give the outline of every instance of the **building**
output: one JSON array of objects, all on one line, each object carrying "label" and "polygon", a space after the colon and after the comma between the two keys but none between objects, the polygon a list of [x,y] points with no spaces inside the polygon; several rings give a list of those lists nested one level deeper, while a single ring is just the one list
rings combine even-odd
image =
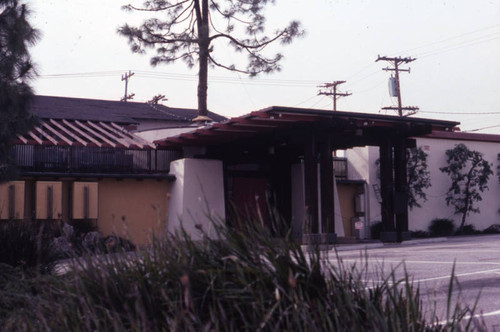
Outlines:
[{"label": "building", "polygon": [[[482,230],[494,224],[500,224],[499,207],[500,185],[496,170],[498,169],[498,155],[500,151],[500,135],[469,133],[454,131],[450,132],[436,132],[416,138],[416,146],[422,148],[428,155],[427,160],[431,186],[425,190],[427,201],[420,200],[421,207],[415,207],[409,211],[409,229],[415,231],[422,230],[426,232],[432,220],[438,218],[454,219],[456,227],[460,225],[460,215],[455,215],[453,206],[447,206],[445,199],[451,181],[448,175],[439,170],[446,165],[446,150],[452,149],[459,143],[465,144],[470,150],[479,151],[492,166],[494,173],[490,178],[488,184],[489,189],[482,193],[482,201],[478,203],[479,213],[470,213],[467,218],[467,224],[471,224],[478,230]],[[369,196],[369,204],[366,215],[370,224],[381,220],[380,209],[381,198],[379,193],[380,181],[377,171],[376,161],[379,157],[378,147],[355,148],[345,151],[348,162],[348,172],[353,179],[361,179],[366,180]]]},{"label": "building", "polygon": [[[175,178],[168,174],[171,161],[181,157],[178,151],[157,150],[155,145],[141,137],[141,133],[153,133],[158,137],[158,131],[184,127],[197,128],[191,121],[197,114],[196,110],[171,108],[162,105],[59,97],[36,96],[30,110],[41,122],[26,135],[18,136],[12,151],[20,170],[20,178],[16,181],[0,185],[0,219],[52,220],[72,223],[80,221],[91,223],[106,235],[113,234],[131,238],[134,243],[147,243],[152,231],[159,231],[166,220],[169,189],[170,184]],[[225,118],[212,113],[214,119],[221,120]]]}]

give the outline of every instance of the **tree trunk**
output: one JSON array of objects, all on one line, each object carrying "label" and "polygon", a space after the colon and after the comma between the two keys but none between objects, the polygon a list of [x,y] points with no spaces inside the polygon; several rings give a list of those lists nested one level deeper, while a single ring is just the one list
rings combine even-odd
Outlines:
[{"label": "tree trunk", "polygon": [[198,35],[199,57],[199,72],[198,95],[197,93],[198,101],[198,116],[192,121],[201,122],[212,121],[207,115],[208,111],[207,106],[208,74],[208,60],[210,40],[209,39],[209,15],[208,0],[201,0],[201,17],[198,17]]}]

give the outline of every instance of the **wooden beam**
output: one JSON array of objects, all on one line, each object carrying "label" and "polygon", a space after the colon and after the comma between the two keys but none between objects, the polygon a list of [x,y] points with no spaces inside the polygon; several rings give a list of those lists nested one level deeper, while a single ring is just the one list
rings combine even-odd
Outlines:
[{"label": "wooden beam", "polygon": [[24,137],[21,135],[17,135],[17,137],[22,143],[27,144],[28,142],[28,140]]},{"label": "wooden beam", "polygon": [[41,121],[42,126],[43,126],[66,143],[67,144],[71,146],[72,144],[73,146],[73,142],[63,135],[61,133],[50,126],[44,121]]},{"label": "wooden beam", "polygon": [[148,146],[154,149],[156,147],[155,144],[152,143],[148,141],[137,135],[135,135],[129,132],[122,127],[121,127],[117,124],[113,122],[111,122],[110,125],[114,128],[120,131],[123,135],[127,136],[135,141],[137,141],[144,146]]},{"label": "wooden beam", "polygon": [[98,125],[90,121],[87,121],[86,123],[93,128],[98,131],[103,135],[109,136],[107,137],[113,139],[124,147],[127,148],[131,147],[130,146],[130,144],[125,140],[120,137],[116,136],[117,135],[113,132],[110,133],[110,131],[104,129]]},{"label": "wooden beam", "polygon": [[[75,120],[75,123],[79,125],[81,128],[86,130],[92,134],[93,135],[99,138],[106,143],[112,147],[116,147],[116,144],[105,137],[96,132],[84,124],[77,120]],[[95,139],[94,140],[95,142]]]},{"label": "wooden beam", "polygon": [[63,126],[56,121],[52,119],[50,119],[50,123],[66,133],[67,135],[71,137],[84,146],[87,146],[88,143],[86,142],[78,136],[73,133]]},{"label": "wooden beam", "polygon": [[30,131],[29,130],[28,135],[31,136],[38,144],[43,145],[43,141],[32,132],[34,131]]},{"label": "wooden beam", "polygon": [[140,148],[143,148],[144,146],[143,144],[135,140],[129,136],[124,135],[123,132],[120,131],[111,126],[104,122],[100,121],[99,124],[101,126],[112,132],[116,135],[127,144],[123,144],[127,147],[134,145]]},{"label": "wooden beam", "polygon": [[103,144],[99,142],[95,139],[81,130],[80,129],[69,122],[63,119],[62,122],[68,127],[72,129],[87,139],[92,143],[99,147],[103,146],[101,145]]},{"label": "wooden beam", "polygon": [[54,145],[58,145],[58,141],[56,140],[51,136],[45,132],[38,126],[37,126],[33,129],[39,132],[43,136]]}]

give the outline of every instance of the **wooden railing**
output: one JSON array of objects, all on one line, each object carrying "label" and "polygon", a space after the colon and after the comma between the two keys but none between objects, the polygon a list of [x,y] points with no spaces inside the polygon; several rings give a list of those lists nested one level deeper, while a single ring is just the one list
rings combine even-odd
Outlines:
[{"label": "wooden railing", "polygon": [[108,148],[88,147],[21,145],[15,145],[12,149],[12,154],[21,170],[28,171],[72,172],[101,173],[149,173],[168,172],[171,161],[181,158],[181,152],[172,150],[141,150]]}]

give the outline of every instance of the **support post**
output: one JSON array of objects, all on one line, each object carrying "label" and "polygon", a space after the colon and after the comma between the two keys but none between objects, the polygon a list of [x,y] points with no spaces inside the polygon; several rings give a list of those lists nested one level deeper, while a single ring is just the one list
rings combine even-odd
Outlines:
[{"label": "support post", "polygon": [[408,193],[409,189],[407,181],[407,157],[405,140],[401,138],[395,145],[394,157],[395,159],[394,163],[395,167],[395,201],[396,229],[398,242],[409,240],[411,237],[409,232],[408,217]]},{"label": "support post", "polygon": [[316,151],[316,138],[314,134],[311,134],[307,137],[304,149],[304,188],[306,212],[306,224],[310,233],[314,234],[319,232],[318,221],[318,179]]},{"label": "support post", "polygon": [[320,149],[320,162],[321,198],[322,232],[327,234],[330,233],[335,233],[335,220],[334,197],[334,182],[333,163],[331,143],[331,134],[327,134],[323,137]]},{"label": "support post", "polygon": [[380,237],[383,242],[396,242],[397,238],[394,223],[394,178],[393,155],[392,143],[389,138],[380,145],[380,172],[381,190],[382,202],[381,206],[382,226],[382,230]]}]

